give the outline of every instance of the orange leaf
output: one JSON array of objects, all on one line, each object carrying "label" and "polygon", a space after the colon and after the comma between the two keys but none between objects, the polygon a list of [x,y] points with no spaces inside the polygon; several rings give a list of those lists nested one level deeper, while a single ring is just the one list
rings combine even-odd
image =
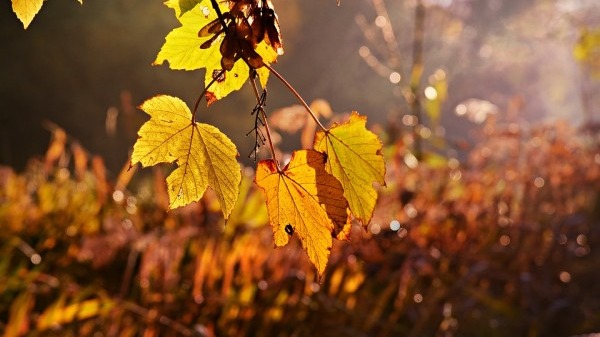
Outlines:
[{"label": "orange leaf", "polygon": [[343,228],[347,221],[347,202],[343,195],[342,187],[336,179],[325,171],[326,156],[314,150],[303,150],[294,152],[288,165],[281,171],[274,160],[263,160],[258,165],[255,180],[256,184],[262,189],[266,197],[270,223],[273,229],[275,246],[285,246],[293,233],[297,233],[304,249],[320,274],[324,272],[332,244],[332,234],[336,227]]}]

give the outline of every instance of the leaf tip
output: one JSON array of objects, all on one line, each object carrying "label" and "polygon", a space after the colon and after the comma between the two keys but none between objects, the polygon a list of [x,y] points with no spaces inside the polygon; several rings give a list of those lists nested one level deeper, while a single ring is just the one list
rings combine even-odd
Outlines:
[{"label": "leaf tip", "polygon": [[367,117],[368,116],[359,114],[358,111],[354,110],[351,112],[350,119],[349,117],[350,122],[357,122],[366,125],[367,119]]},{"label": "leaf tip", "polygon": [[27,1],[18,1],[12,0],[12,7],[13,11],[16,15],[19,20],[22,23],[25,30],[27,29],[35,17],[39,12],[43,4],[43,0]]}]

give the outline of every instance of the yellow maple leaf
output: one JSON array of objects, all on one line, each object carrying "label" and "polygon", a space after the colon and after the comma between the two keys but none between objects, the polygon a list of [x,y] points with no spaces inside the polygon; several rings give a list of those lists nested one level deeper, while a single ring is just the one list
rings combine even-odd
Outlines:
[{"label": "yellow maple leaf", "polygon": [[237,149],[230,139],[216,128],[207,124],[197,123],[192,120],[192,115],[188,107],[181,99],[170,96],[162,95],[148,99],[139,107],[151,117],[140,129],[138,133],[139,137],[135,144],[131,160],[132,166],[139,162],[145,167],[150,166],[163,162],[176,162],[178,166],[167,178],[170,204],[171,209],[183,206],[200,199],[209,185],[216,192],[224,217],[228,218],[236,202],[241,178],[241,171],[237,159]]},{"label": "yellow maple leaf", "polygon": [[[243,59],[239,59],[231,70],[222,75],[220,44],[225,34],[220,34],[208,48],[204,49],[199,47],[214,36],[198,37],[199,30],[217,18],[216,12],[212,7],[210,0],[197,1],[193,0],[170,0],[164,3],[169,7],[174,9],[181,26],[172,30],[167,36],[165,42],[152,65],[160,65],[167,61],[171,69],[178,70],[194,70],[205,68],[205,86],[214,81],[207,93],[207,100],[209,104],[226,96],[232,92],[240,89],[248,79],[250,73],[250,69]],[[262,58],[265,63],[270,64],[275,62],[278,55],[266,42],[264,40],[256,46],[256,51]],[[257,70],[261,85],[265,88],[269,73],[268,68],[262,67]],[[220,9],[224,13],[229,11],[227,0],[220,2]]]},{"label": "yellow maple leaf", "polygon": [[314,150],[301,150],[293,153],[290,161],[284,169],[279,169],[274,160],[263,160],[258,165],[256,173],[255,182],[263,191],[266,197],[269,220],[274,232],[274,241],[276,246],[283,246],[287,244],[292,234],[297,233],[304,249],[320,274],[324,272],[332,244],[332,234],[336,227],[341,228],[347,223],[347,203],[343,196],[342,186],[336,179],[325,171],[326,156]]},{"label": "yellow maple leaf", "polygon": [[348,202],[350,210],[354,216],[364,224],[368,223],[371,219],[377,198],[377,192],[373,186],[374,181],[385,187],[385,164],[381,153],[382,145],[377,136],[366,128],[366,118],[353,111],[348,122],[341,124],[336,124],[325,132],[321,131],[317,132],[314,142],[314,149],[327,154],[326,170],[334,176],[341,184],[344,190],[344,195]]},{"label": "yellow maple leaf", "polygon": [[[160,65],[167,61],[169,62],[169,68],[177,70],[194,70],[208,67],[214,64],[219,66],[221,57],[218,40],[212,44],[210,48],[201,50],[200,46],[211,37],[199,37],[197,32],[205,25],[217,18],[217,14],[211,6],[209,1],[205,0],[200,3],[196,4],[193,9],[183,13],[177,18],[181,24],[181,26],[172,30],[166,37],[165,42],[152,65]],[[220,10],[228,10],[227,5],[222,5]],[[175,7],[176,14],[182,10]],[[170,5],[169,1],[166,5]]]},{"label": "yellow maple leaf", "polygon": [[22,23],[26,30],[30,24],[35,16],[40,10],[43,4],[43,0],[12,0],[12,6],[13,10],[17,16],[17,17]]}]

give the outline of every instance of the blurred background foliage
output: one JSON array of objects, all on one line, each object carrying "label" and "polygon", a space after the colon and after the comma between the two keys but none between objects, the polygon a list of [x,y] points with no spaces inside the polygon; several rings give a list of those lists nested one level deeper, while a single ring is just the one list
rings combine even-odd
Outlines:
[{"label": "blurred background foliage", "polygon": [[466,162],[426,153],[422,162],[415,161],[406,141],[410,133],[385,147],[388,187],[381,190],[375,216],[366,231],[356,223],[349,242],[336,242],[325,275],[319,280],[297,241],[281,249],[274,250],[263,197],[251,182],[252,170],[246,168],[238,206],[226,224],[222,218],[215,197],[209,193],[200,202],[169,212],[164,170],[158,167],[145,176],[124,169],[114,183],[106,179],[106,170],[101,158],[90,154],[58,128],[44,158],[32,158],[23,174],[4,166],[0,171],[0,217],[2,221],[0,267],[0,330],[7,336],[304,336],[312,335],[335,336],[565,336],[600,331],[600,287],[597,282],[600,259],[600,154],[597,136],[582,134],[566,123],[550,123],[528,128],[499,121],[488,117],[479,132],[480,141],[470,151]]},{"label": "blurred background foliage", "polygon": [[[297,242],[274,251],[264,201],[252,183],[253,171],[246,167],[238,207],[226,224],[210,192],[198,203],[168,213],[164,180],[168,167],[140,171],[128,170],[127,156],[144,116],[135,106],[157,93],[175,94],[192,103],[201,90],[202,74],[170,71],[165,67],[150,67],[166,33],[178,24],[160,1],[122,0],[86,1],[82,7],[75,2],[48,1],[27,31],[23,31],[7,3],[0,4],[1,63],[0,92],[0,255],[0,332],[6,336],[313,336],[565,336],[600,332],[600,289],[597,283],[600,260],[600,172],[598,77],[600,6],[595,0],[532,0],[513,2],[490,0],[407,0],[333,1],[276,1],[287,51],[277,66],[328,124],[342,119],[353,108],[369,116],[369,125],[384,139],[388,187],[381,189],[375,217],[365,231],[356,223],[349,243],[336,242],[324,277],[319,281]],[[284,89],[272,80],[267,105],[280,159],[294,148],[310,146],[315,127]],[[252,127],[253,92],[245,87],[237,95],[200,112],[199,118],[223,129],[238,145],[242,161],[250,167],[253,141],[244,136]]]}]

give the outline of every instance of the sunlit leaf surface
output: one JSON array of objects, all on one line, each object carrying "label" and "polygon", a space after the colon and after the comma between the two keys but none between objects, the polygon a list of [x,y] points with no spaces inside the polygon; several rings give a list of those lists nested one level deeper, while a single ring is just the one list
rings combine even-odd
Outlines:
[{"label": "sunlit leaf surface", "polygon": [[275,245],[282,246],[287,244],[292,234],[297,233],[304,249],[321,275],[325,269],[332,244],[332,233],[335,227],[344,225],[347,220],[346,211],[347,203],[343,196],[342,187],[336,179],[325,171],[325,157],[322,153],[312,150],[295,151],[289,163],[283,170],[279,170],[274,160],[263,160],[258,165],[255,181],[264,192],[266,197],[270,223],[273,228]]},{"label": "sunlit leaf surface", "polygon": [[23,23],[24,28],[27,29],[30,24],[35,16],[40,10],[43,4],[44,0],[12,0],[12,7],[19,20]]},{"label": "sunlit leaf surface", "polygon": [[[214,35],[199,37],[199,31],[208,24],[217,19],[217,15],[209,0],[202,0],[189,10],[194,1],[189,1],[168,1],[166,5],[174,9],[177,17],[180,22],[181,26],[172,30],[167,36],[164,44],[158,54],[153,64],[160,65],[167,61],[171,69],[182,70],[193,70],[205,68],[205,85],[212,84],[207,92],[207,100],[210,104],[241,88],[248,78],[250,73],[250,69],[244,60],[240,59],[236,61],[232,69],[223,74],[222,70],[220,46],[225,34],[221,34],[206,48],[200,48],[203,44],[212,39]],[[277,53],[264,41],[256,46],[256,51],[262,58],[263,62],[269,64],[276,61]],[[269,74],[269,70],[263,67],[257,70],[261,85],[265,87]],[[220,2],[221,12],[227,12],[229,9],[226,2]]]},{"label": "sunlit leaf surface", "polygon": [[139,162],[144,166],[150,166],[164,162],[176,162],[178,166],[167,178],[168,189],[171,209],[183,206],[200,199],[209,185],[216,193],[225,218],[229,216],[237,199],[241,177],[240,167],[237,161],[237,149],[230,139],[216,128],[210,125],[192,122],[192,115],[186,104],[178,98],[169,96],[157,96],[146,101],[140,107],[143,111],[150,115],[151,119],[143,125],[139,131],[139,137],[134,146],[132,157],[132,166]]},{"label": "sunlit leaf surface", "polygon": [[382,145],[377,136],[366,128],[366,118],[353,111],[348,122],[334,125],[331,129],[325,132],[319,131],[315,137],[314,148],[328,155],[326,170],[339,180],[344,189],[344,195],[348,201],[351,212],[354,216],[365,224],[369,222],[372,216],[377,198],[377,192],[373,186],[373,181],[385,186],[385,164],[381,153]]}]

